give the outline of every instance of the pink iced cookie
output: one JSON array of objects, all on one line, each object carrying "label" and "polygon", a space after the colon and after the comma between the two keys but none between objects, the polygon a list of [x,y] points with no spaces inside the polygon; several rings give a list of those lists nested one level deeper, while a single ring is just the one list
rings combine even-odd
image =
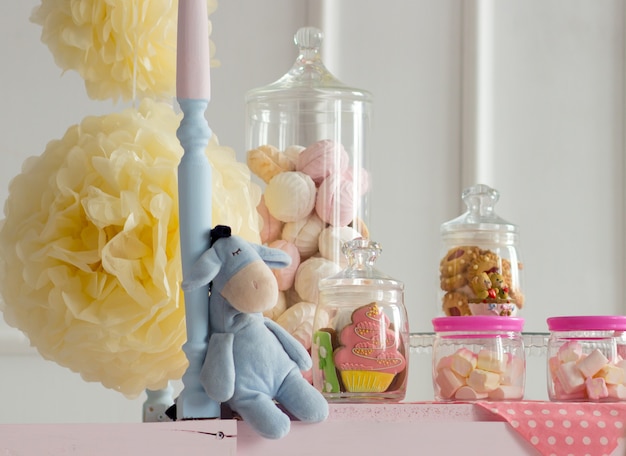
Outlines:
[{"label": "pink iced cookie", "polygon": [[318,186],[328,175],[344,171],[348,167],[349,156],[342,145],[331,140],[319,140],[300,152],[297,157],[296,170],[304,173],[310,176]]},{"label": "pink iced cookie", "polygon": [[325,222],[334,226],[346,226],[356,217],[355,210],[353,182],[337,174],[332,174],[323,180],[318,190],[316,199],[315,210],[319,217]]},{"label": "pink iced cookie", "polygon": [[269,243],[269,247],[282,250],[288,254],[291,258],[291,263],[287,267],[271,270],[276,278],[279,290],[284,291],[292,287],[294,282],[297,269],[300,264],[300,254],[295,244],[281,239]]},{"label": "pink iced cookie", "polygon": [[309,215],[315,206],[316,188],[312,179],[307,175],[301,172],[295,171],[280,173],[272,178],[267,185],[265,191],[265,203],[271,215],[277,219],[284,222],[291,222],[299,220]]},{"label": "pink iced cookie", "polygon": [[334,356],[335,365],[341,370],[356,370],[375,371],[396,374],[403,371],[406,365],[406,361],[403,355],[397,350],[395,332],[389,327],[391,322],[376,303],[370,303],[355,310],[352,314],[351,323],[342,329],[339,335],[340,347],[335,351]]},{"label": "pink iced cookie", "polygon": [[260,232],[261,243],[265,244],[270,243],[280,237],[283,227],[283,222],[282,222],[271,215],[265,204],[264,196],[262,196],[259,204],[257,207],[257,211],[261,217],[262,225]]}]

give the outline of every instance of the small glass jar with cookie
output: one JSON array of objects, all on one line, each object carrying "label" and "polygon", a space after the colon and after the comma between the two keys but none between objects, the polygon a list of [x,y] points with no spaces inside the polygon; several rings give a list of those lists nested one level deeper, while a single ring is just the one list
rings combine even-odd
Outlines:
[{"label": "small glass jar with cookie", "polygon": [[439,301],[442,313],[447,316],[489,315],[515,317],[524,306],[522,279],[523,264],[518,250],[519,230],[517,226],[499,217],[495,212],[494,207],[499,198],[499,193],[494,189],[486,185],[479,184],[463,190],[462,197],[467,209],[462,215],[441,225],[442,252],[439,267],[440,286],[439,291]]}]

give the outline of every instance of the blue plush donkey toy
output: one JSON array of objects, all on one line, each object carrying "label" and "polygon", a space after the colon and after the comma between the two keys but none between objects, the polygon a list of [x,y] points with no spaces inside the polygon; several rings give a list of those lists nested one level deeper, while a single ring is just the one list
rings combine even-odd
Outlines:
[{"label": "blue plush donkey toy", "polygon": [[198,259],[183,283],[183,290],[192,290],[212,282],[210,296],[210,336],[205,360],[201,373],[201,381],[208,395],[217,402],[226,403],[263,437],[278,439],[287,434],[290,428],[290,418],[275,404],[274,399],[296,418],[302,421],[317,422],[324,420],[328,414],[328,405],[324,397],[302,377],[301,370],[311,369],[311,358],[302,345],[278,324],[263,316],[262,312],[274,306],[278,297],[278,286],[270,268],[281,268],[290,264],[290,256],[281,250],[250,243],[237,236],[230,236],[230,227],[218,226],[212,232],[213,245]]}]

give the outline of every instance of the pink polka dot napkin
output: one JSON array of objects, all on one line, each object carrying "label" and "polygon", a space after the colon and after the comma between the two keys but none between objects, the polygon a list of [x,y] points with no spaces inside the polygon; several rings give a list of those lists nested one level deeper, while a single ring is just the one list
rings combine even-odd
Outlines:
[{"label": "pink polka dot napkin", "polygon": [[523,401],[515,402],[481,402],[476,404],[498,415],[506,421],[524,438],[529,442],[544,456],[562,456],[566,455],[579,456],[588,455],[592,456],[609,455],[617,448],[619,438],[624,437],[626,429],[626,403],[600,403]]}]

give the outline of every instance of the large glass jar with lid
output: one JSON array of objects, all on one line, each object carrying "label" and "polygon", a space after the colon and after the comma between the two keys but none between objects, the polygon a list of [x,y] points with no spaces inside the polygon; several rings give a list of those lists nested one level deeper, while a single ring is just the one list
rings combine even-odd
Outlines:
[{"label": "large glass jar with lid", "polygon": [[247,164],[263,188],[263,195],[258,210],[262,220],[261,241],[269,246],[285,250],[292,255],[292,267],[276,272],[279,286],[289,306],[302,302],[317,305],[318,279],[337,273],[346,264],[340,248],[343,242],[360,237],[369,237],[367,226],[371,182],[366,153],[370,123],[371,95],[366,91],[350,87],[337,80],[326,68],[321,59],[322,32],[318,28],[306,27],[298,30],[294,38],[299,53],[295,63],[285,75],[269,85],[251,90],[246,94],[246,110]]},{"label": "large glass jar with lid", "polygon": [[463,190],[462,197],[467,209],[462,215],[441,225],[442,252],[439,266],[440,284],[439,296],[442,312],[448,316],[490,315],[515,316],[524,305],[524,297],[522,283],[522,274],[523,264],[521,260],[518,246],[519,240],[519,230],[517,226],[501,218],[494,210],[499,197],[498,191],[486,185],[479,184]]},{"label": "large glass jar with lid", "polygon": [[344,243],[343,248],[349,264],[340,273],[320,281],[320,301],[315,314],[311,354],[313,359],[313,384],[329,401],[358,402],[397,401],[404,399],[406,392],[409,356],[409,334],[408,321],[404,300],[404,284],[375,269],[374,263],[381,252],[380,246],[375,242],[364,239],[357,239]]}]

